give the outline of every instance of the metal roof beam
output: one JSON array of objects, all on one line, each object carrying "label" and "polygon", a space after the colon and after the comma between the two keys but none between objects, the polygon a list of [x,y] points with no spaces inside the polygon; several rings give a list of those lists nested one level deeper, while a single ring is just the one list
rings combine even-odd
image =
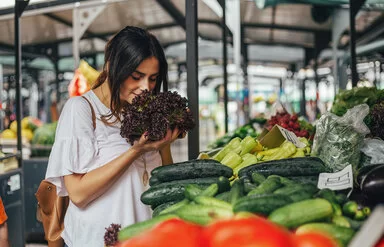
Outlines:
[{"label": "metal roof beam", "polygon": [[332,31],[316,28],[308,28],[296,26],[292,26],[275,24],[271,24],[265,23],[267,24],[261,23],[243,23],[244,28],[263,28],[284,30],[293,31],[303,32],[316,33],[329,33]]},{"label": "metal roof beam", "polygon": [[[60,23],[72,28],[73,26],[74,25],[70,22],[62,18],[51,13],[45,13],[47,14],[43,14],[47,17]],[[88,36],[88,35],[92,35],[102,40],[107,42],[109,40],[104,36],[95,36],[96,34],[90,31],[85,31],[85,35]]]},{"label": "metal roof beam", "polygon": [[182,27],[185,31],[186,29],[186,21],[184,16],[170,0],[157,0],[157,3],[174,19],[178,25]]},{"label": "metal roof beam", "polygon": [[[180,26],[186,31],[186,20],[184,16],[170,0],[157,0],[157,3],[174,19],[176,23]],[[198,37],[199,36],[204,39],[209,40],[213,40],[210,38],[205,36],[198,33]]]}]

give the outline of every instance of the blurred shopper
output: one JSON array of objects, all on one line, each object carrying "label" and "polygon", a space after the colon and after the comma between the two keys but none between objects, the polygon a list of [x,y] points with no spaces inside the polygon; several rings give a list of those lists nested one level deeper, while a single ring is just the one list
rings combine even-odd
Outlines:
[{"label": "blurred shopper", "polygon": [[0,199],[0,246],[3,247],[9,247],[8,232],[7,219],[8,219],[1,197]]},{"label": "blurred shopper", "polygon": [[[84,94],[85,98],[79,96],[70,98],[66,103],[60,115],[54,144],[50,155],[46,178],[57,186],[57,192],[59,196],[69,195],[70,201],[65,217],[62,236],[67,246],[72,247],[82,247],[86,246],[99,247],[104,247],[103,237],[106,229],[112,222],[125,226],[151,218],[151,209],[140,201],[140,196],[148,187],[143,175],[150,172],[154,167],[173,163],[169,145],[180,135],[178,130],[168,130],[166,137],[159,141],[152,142],[147,139],[147,135],[143,134],[139,140],[132,145],[120,136],[121,112],[124,103],[129,102],[144,89],[159,92],[162,83],[167,83],[167,77],[168,65],[162,48],[155,36],[140,28],[128,26],[115,35],[108,43],[105,50],[105,63],[102,71],[92,90]],[[94,130],[93,121],[93,112],[96,117],[96,125]]]}]

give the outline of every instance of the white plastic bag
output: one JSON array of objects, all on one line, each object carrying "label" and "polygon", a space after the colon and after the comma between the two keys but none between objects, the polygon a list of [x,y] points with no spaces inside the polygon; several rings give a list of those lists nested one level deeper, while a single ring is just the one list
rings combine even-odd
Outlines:
[{"label": "white plastic bag", "polygon": [[363,143],[364,138],[370,131],[363,121],[363,119],[369,114],[369,106],[366,104],[362,104],[349,109],[341,118],[329,112],[323,114],[316,124],[316,132],[312,151],[312,155],[321,158],[330,171],[334,172],[342,170],[346,165],[351,164],[354,171],[357,170],[360,160],[360,148]]},{"label": "white plastic bag", "polygon": [[360,150],[367,156],[370,157],[370,164],[384,164],[384,141],[380,139],[377,139],[365,138],[362,146]]}]

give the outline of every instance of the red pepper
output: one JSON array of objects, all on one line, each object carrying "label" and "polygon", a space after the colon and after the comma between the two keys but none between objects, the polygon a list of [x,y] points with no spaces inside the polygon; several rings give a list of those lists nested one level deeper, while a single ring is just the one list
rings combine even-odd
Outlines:
[{"label": "red pepper", "polygon": [[218,221],[206,227],[203,234],[207,242],[205,247],[251,247],[292,247],[294,246],[292,234],[269,221],[263,218],[254,216],[254,217]]},{"label": "red pepper", "polygon": [[202,233],[202,227],[188,222],[183,221],[179,219],[171,219],[161,223],[152,229],[124,242],[119,244],[118,247],[181,247],[179,246],[188,247],[198,247],[203,246]]}]

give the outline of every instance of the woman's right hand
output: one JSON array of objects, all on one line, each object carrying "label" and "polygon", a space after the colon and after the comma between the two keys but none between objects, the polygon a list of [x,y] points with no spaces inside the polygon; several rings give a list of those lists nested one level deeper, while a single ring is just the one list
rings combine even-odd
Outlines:
[{"label": "woman's right hand", "polygon": [[148,139],[148,133],[146,132],[141,136],[139,140],[135,142],[131,148],[137,151],[140,155],[146,152],[153,151],[158,151],[165,147],[165,146],[170,144],[177,139],[181,132],[180,132],[178,128],[173,129],[175,130],[168,129],[166,134],[164,138],[158,141],[152,141]]}]

